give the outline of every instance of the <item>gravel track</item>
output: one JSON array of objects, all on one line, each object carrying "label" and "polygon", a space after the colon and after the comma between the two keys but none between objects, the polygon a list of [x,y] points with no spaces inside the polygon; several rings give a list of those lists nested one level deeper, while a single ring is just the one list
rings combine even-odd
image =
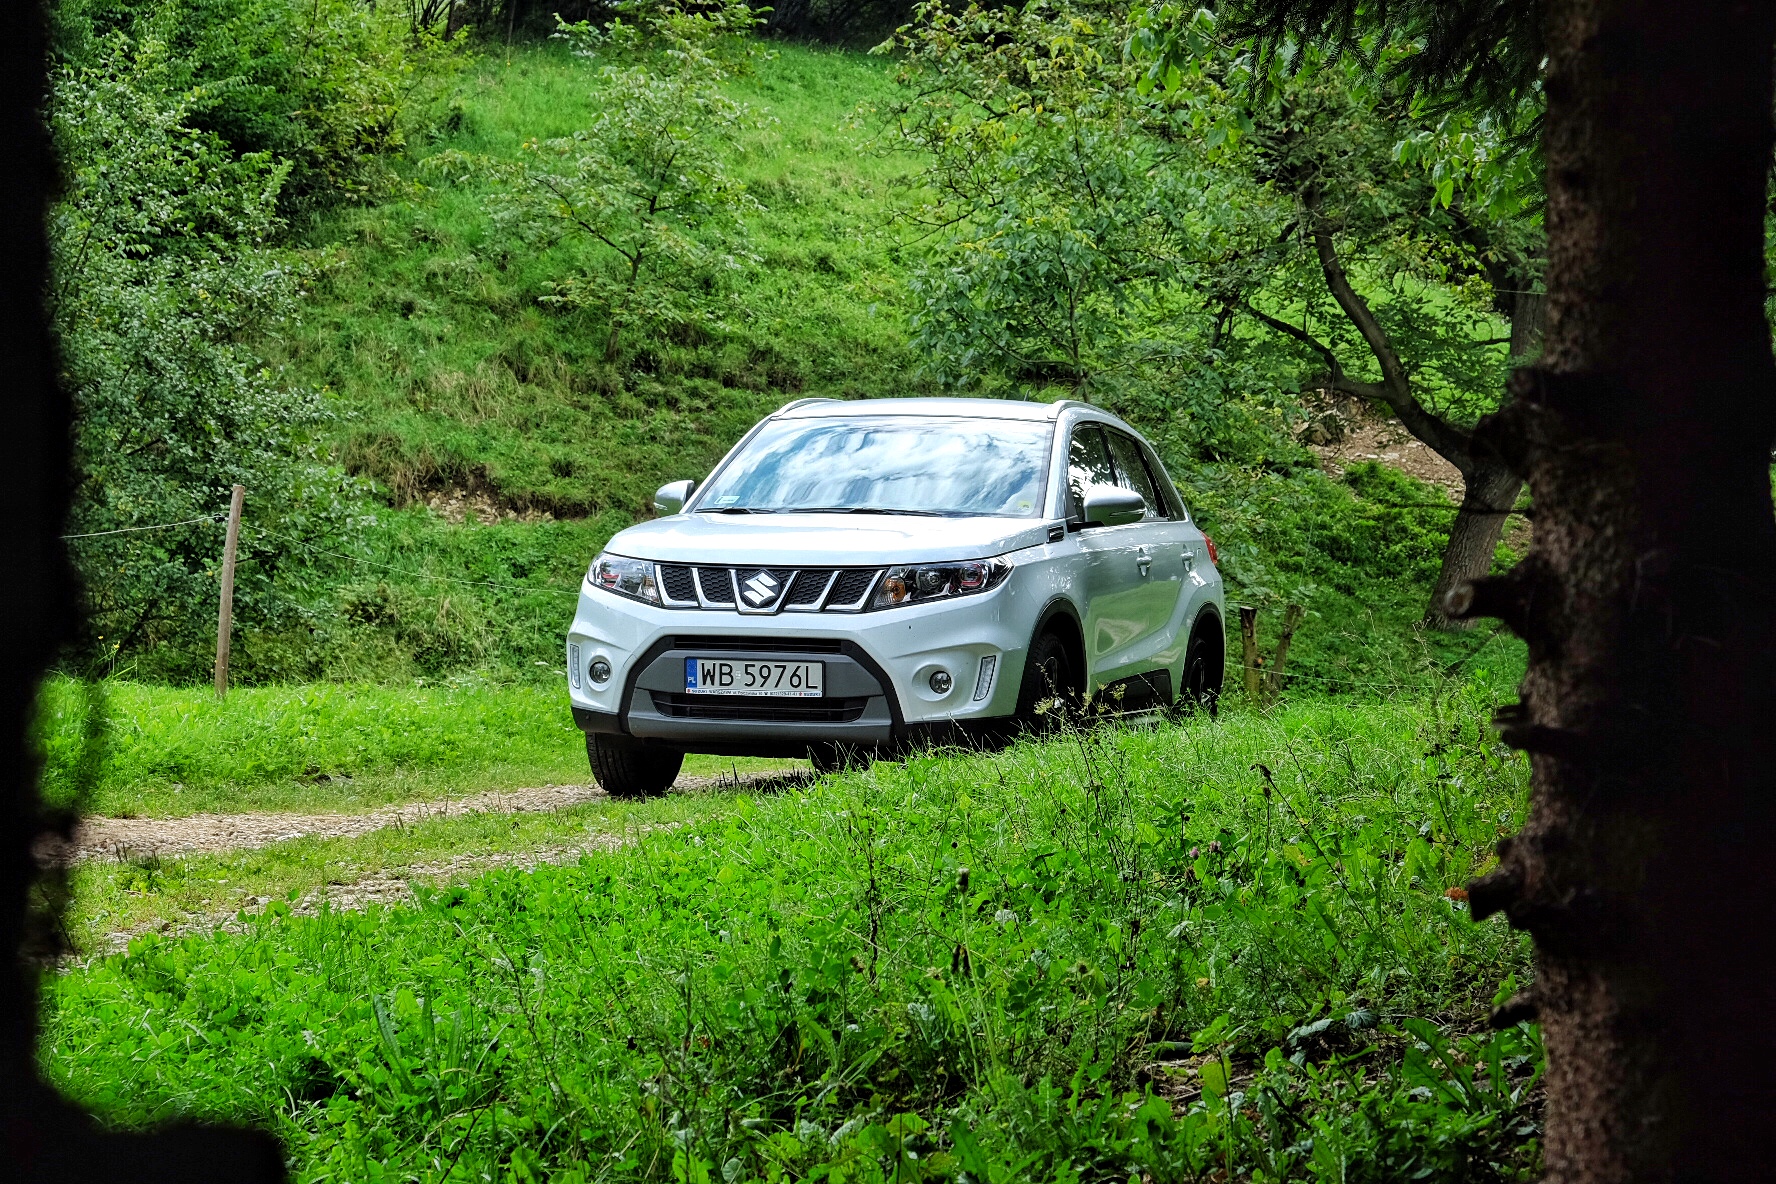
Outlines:
[{"label": "gravel track", "polygon": [[[405,827],[440,818],[476,814],[548,813],[608,798],[596,785],[564,785],[485,792],[458,798],[384,806],[357,813],[284,813],[201,814],[163,819],[91,816],[81,821],[72,843],[39,851],[42,862],[73,864],[91,860],[121,861],[149,856],[165,858],[201,853],[254,849],[301,838],[344,838],[361,836],[388,827]],[[795,780],[780,774],[758,774],[751,777],[681,778],[673,787],[680,792],[725,788],[763,788]]]}]

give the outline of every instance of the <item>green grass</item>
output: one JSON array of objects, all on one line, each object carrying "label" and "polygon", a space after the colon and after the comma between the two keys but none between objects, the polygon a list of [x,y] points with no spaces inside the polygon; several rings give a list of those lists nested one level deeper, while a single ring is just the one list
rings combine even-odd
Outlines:
[{"label": "green grass", "polygon": [[[583,738],[572,722],[562,684],[465,679],[400,688],[337,684],[236,688],[220,703],[209,688],[172,688],[113,680],[97,684],[93,698],[82,684],[61,678],[46,685],[40,706],[39,743],[45,759],[44,795],[52,805],[82,805],[87,813],[132,817],[177,817],[196,813],[259,810],[356,811],[391,802],[439,799],[471,792],[550,784],[587,784],[590,778]],[[685,765],[689,777],[793,769],[795,762],[693,757]],[[89,742],[96,746],[96,769],[85,759]]]},{"label": "green grass", "polygon": [[[633,830],[631,845],[565,866],[482,874],[402,908],[296,917],[278,903],[234,933],[137,941],[128,954],[66,969],[47,982],[43,1064],[62,1089],[125,1127],[192,1113],[269,1125],[288,1141],[296,1179],[825,1180],[1336,1179],[1522,1180],[1537,1168],[1532,1086],[1540,1057],[1533,1028],[1477,1037],[1488,1002],[1528,970],[1528,942],[1496,920],[1475,926],[1444,892],[1487,865],[1493,841],[1522,819],[1527,771],[1486,729],[1487,695],[1454,687],[1438,698],[1369,703],[1317,698],[1261,713],[1023,744],[998,755],[927,755],[769,795],[710,795],[559,818],[548,835],[674,813],[684,826]],[[486,820],[463,846],[492,845],[501,820]]]},{"label": "green grass", "polygon": [[125,859],[84,862],[72,871],[73,901],[65,922],[78,954],[102,953],[115,943],[114,935],[173,929],[211,930],[227,923],[242,908],[251,911],[271,901],[307,900],[307,907],[373,877],[462,880],[489,868],[545,855],[558,860],[577,848],[618,846],[646,829],[678,825],[721,809],[729,788],[678,791],[666,798],[639,803],[595,802],[548,813],[435,815],[353,837],[330,838],[307,836],[256,849],[162,857],[151,852],[125,853]]},{"label": "green grass", "polygon": [[510,507],[578,516],[605,510],[644,515],[659,483],[704,474],[736,437],[767,411],[799,395],[861,396],[904,392],[913,360],[905,353],[897,252],[888,220],[888,187],[905,165],[867,150],[870,132],[849,126],[855,107],[891,92],[888,63],[859,55],[787,45],[730,89],[772,119],[743,142],[734,168],[767,210],[753,219],[754,248],[764,261],[735,282],[733,315],[723,329],[656,326],[631,333],[621,360],[607,364],[597,314],[568,312],[540,303],[550,284],[585,263],[587,248],[577,242],[534,247],[490,219],[482,183],[454,181],[420,167],[424,157],[447,148],[511,159],[527,138],[562,136],[588,124],[597,110],[597,65],[549,43],[484,55],[464,78],[446,127],[402,166],[412,186],[400,199],[327,217],[310,230],[311,254],[322,273],[309,317],[273,345],[294,377],[331,388],[342,414],[335,440],[338,455],[400,505],[449,487],[485,490]]},{"label": "green grass", "polygon": [[[1288,602],[1308,610],[1289,652],[1287,666],[1297,693],[1353,693],[1370,696],[1431,691],[1453,673],[1480,680],[1502,694],[1521,677],[1527,652],[1520,641],[1489,623],[1467,633],[1430,632],[1420,627],[1439,569],[1455,507],[1441,490],[1375,463],[1356,465],[1341,480],[1308,468],[1274,469],[1178,464],[1173,473],[1199,522],[1218,543],[1229,611],[1229,682],[1237,682],[1240,653],[1236,605],[1260,606],[1259,632],[1264,660],[1269,661]],[[1496,565],[1506,568],[1519,557],[1501,544]]]}]

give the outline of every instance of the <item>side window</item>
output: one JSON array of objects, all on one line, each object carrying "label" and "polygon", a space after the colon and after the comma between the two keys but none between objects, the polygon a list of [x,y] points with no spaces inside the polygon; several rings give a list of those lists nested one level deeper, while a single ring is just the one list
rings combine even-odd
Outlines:
[{"label": "side window", "polygon": [[1108,435],[1119,475],[1118,485],[1140,493],[1146,504],[1148,514],[1156,519],[1170,517],[1168,505],[1156,488],[1154,480],[1148,470],[1142,450],[1136,441],[1118,431],[1108,431]]},{"label": "side window", "polygon": [[1084,520],[1083,502],[1087,490],[1094,485],[1116,485],[1115,472],[1105,443],[1103,430],[1095,424],[1086,424],[1075,429],[1070,443],[1068,477],[1068,517],[1074,521]]}]

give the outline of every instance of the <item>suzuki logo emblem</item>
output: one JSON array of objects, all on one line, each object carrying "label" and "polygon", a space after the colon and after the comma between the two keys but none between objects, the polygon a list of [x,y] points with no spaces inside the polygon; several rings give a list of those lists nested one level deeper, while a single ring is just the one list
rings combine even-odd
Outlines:
[{"label": "suzuki logo emblem", "polygon": [[748,603],[755,607],[762,607],[774,599],[780,587],[780,582],[767,571],[761,569],[746,579],[742,585],[743,594]]}]

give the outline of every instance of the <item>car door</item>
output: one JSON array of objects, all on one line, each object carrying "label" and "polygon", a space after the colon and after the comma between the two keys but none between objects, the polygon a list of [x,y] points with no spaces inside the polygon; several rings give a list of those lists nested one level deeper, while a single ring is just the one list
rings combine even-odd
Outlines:
[{"label": "car door", "polygon": [[1105,429],[1119,484],[1140,494],[1147,506],[1147,517],[1134,528],[1138,536],[1134,554],[1141,582],[1131,597],[1131,615],[1139,615],[1142,623],[1141,642],[1129,656],[1144,670],[1168,670],[1175,675],[1181,667],[1188,638],[1183,635],[1195,589],[1202,582],[1189,580],[1199,546],[1193,542],[1200,536],[1173,498],[1167,498],[1164,474],[1141,441],[1112,427]]},{"label": "car door", "polygon": [[1142,599],[1144,579],[1140,554],[1142,522],[1107,527],[1084,524],[1084,497],[1093,486],[1117,486],[1119,482],[1103,424],[1088,421],[1073,428],[1069,449],[1067,512],[1070,526],[1078,531],[1081,569],[1078,576],[1091,690],[1122,675],[1131,663],[1130,650],[1149,629],[1146,619],[1152,610]]}]

